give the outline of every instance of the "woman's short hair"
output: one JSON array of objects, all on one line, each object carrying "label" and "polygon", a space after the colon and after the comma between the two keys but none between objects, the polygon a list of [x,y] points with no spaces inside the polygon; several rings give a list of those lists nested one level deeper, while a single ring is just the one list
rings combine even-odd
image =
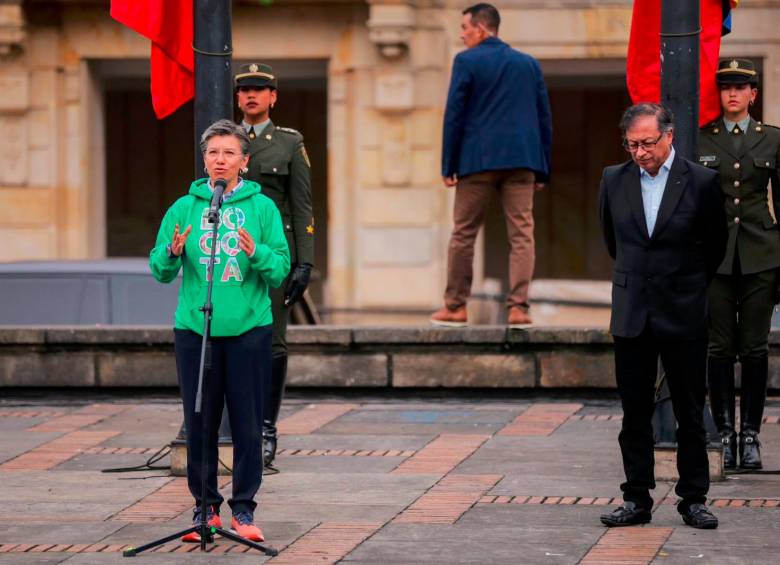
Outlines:
[{"label": "woman's short hair", "polygon": [[250,140],[244,128],[227,119],[221,119],[210,125],[203,133],[200,140],[200,146],[202,153],[205,153],[210,139],[214,137],[223,136],[234,136],[239,140],[243,156],[249,154]]}]

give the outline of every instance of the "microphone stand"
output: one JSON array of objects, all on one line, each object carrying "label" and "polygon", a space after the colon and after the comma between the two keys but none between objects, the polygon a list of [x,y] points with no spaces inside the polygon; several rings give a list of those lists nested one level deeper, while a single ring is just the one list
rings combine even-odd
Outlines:
[{"label": "microphone stand", "polygon": [[[138,554],[193,532],[198,532],[200,536],[200,551],[206,551],[206,543],[213,543],[215,534],[260,551],[269,556],[275,556],[279,553],[275,548],[267,546],[245,539],[230,531],[208,525],[208,519],[206,499],[207,489],[207,464],[206,457],[208,425],[205,410],[201,417],[202,428],[201,459],[201,500],[200,509],[201,523],[143,545],[139,547],[129,547],[123,551],[123,557],[132,557]],[[217,198],[216,207],[213,202],[208,214],[208,220],[213,224],[211,254],[207,269],[207,289],[206,302],[200,310],[204,313],[204,329],[200,356],[199,377],[195,405],[195,414],[201,414],[204,394],[205,374],[210,373],[212,364],[210,333],[210,327],[213,310],[212,298],[213,276],[216,248],[218,244],[219,210],[221,203],[221,198]]]}]

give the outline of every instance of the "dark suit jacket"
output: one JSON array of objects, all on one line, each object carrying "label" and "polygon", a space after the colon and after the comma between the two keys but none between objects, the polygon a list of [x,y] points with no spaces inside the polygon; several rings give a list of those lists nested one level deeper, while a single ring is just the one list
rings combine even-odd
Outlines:
[{"label": "dark suit jacket", "polygon": [[552,135],[552,123],[546,87],[538,61],[530,56],[513,49],[497,38],[490,37],[476,46],[458,54],[454,61],[444,120],[442,167],[442,175],[446,177],[456,174],[461,177],[478,172],[519,168],[526,168],[535,171],[538,181],[545,181],[549,178]]},{"label": "dark suit jacket", "polygon": [[615,336],[631,338],[639,335],[648,323],[656,337],[667,339],[694,339],[707,337],[707,287],[723,257],[728,236],[723,197],[717,173],[676,156],[671,167],[652,237],[648,235],[641,192],[639,168],[632,162],[606,168],[603,173],[599,197],[601,227],[608,251],[615,261],[613,274],[611,332]]}]

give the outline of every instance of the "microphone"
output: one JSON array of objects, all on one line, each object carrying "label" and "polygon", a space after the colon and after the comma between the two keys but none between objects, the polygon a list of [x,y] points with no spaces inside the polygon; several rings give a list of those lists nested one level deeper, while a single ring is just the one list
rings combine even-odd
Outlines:
[{"label": "microphone", "polygon": [[217,221],[219,216],[219,212],[222,202],[222,198],[228,182],[224,179],[220,178],[214,181],[214,188],[209,210],[208,213],[208,220],[213,223]]}]

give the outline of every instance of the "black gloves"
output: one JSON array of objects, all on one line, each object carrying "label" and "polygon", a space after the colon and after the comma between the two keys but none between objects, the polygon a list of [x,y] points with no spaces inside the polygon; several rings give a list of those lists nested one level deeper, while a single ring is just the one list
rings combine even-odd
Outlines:
[{"label": "black gloves", "polygon": [[311,274],[312,264],[304,263],[296,266],[293,270],[285,291],[285,305],[290,306],[299,300],[303,295],[309,283]]}]

